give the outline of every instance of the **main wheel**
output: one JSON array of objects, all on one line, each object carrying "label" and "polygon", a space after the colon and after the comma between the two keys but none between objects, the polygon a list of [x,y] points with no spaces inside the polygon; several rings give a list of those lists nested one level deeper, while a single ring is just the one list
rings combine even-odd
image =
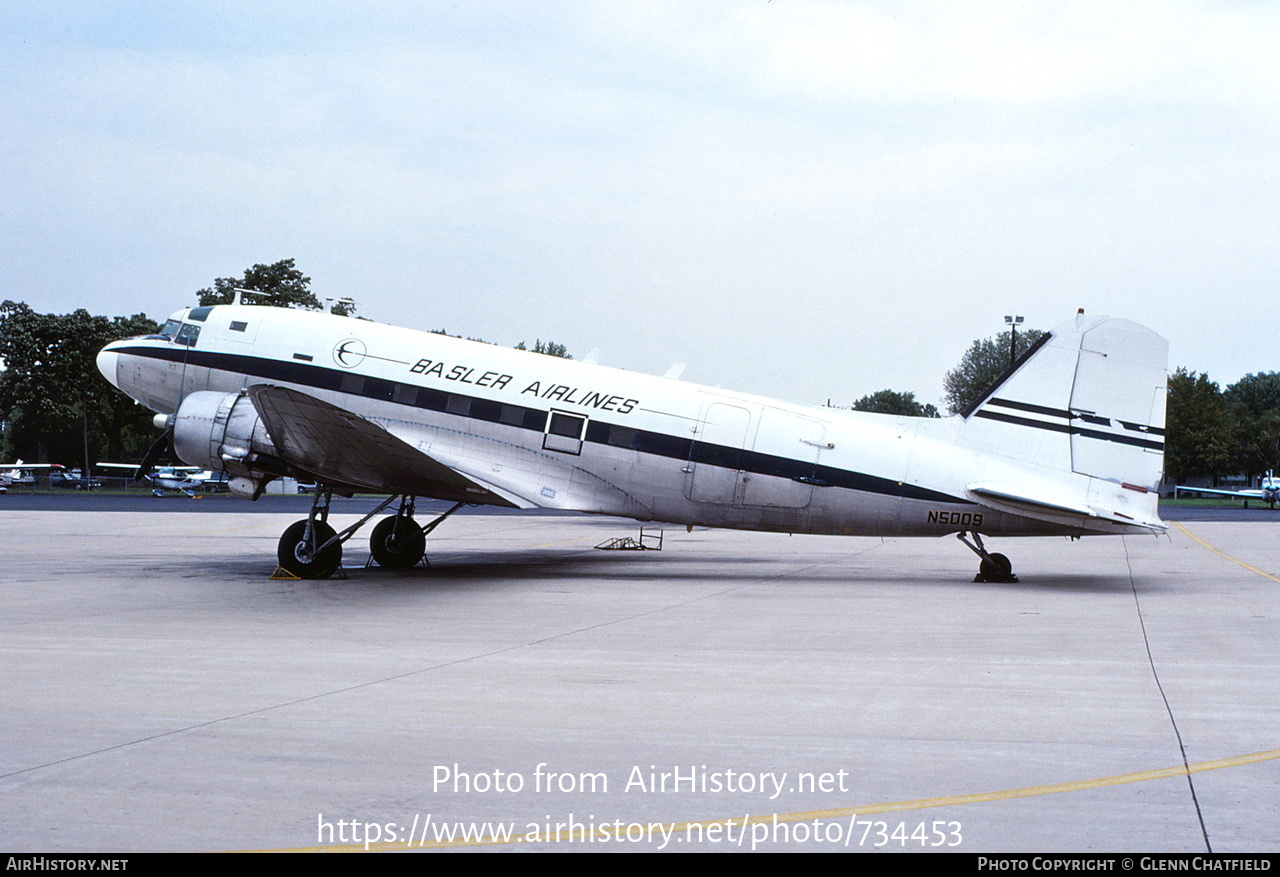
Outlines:
[{"label": "main wheel", "polygon": [[425,535],[412,518],[397,515],[385,518],[373,528],[370,538],[370,550],[374,559],[380,566],[395,569],[407,569],[418,563],[424,555],[426,539]]},{"label": "main wheel", "polygon": [[307,520],[300,520],[289,526],[281,536],[278,546],[278,561],[280,566],[290,573],[304,579],[324,578],[334,572],[341,565],[342,543],[335,541],[317,553],[316,546],[322,546],[336,535],[334,529],[324,522],[316,521],[313,527],[315,543],[306,542]]},{"label": "main wheel", "polygon": [[1011,562],[1004,554],[994,553],[981,560],[979,574],[988,582],[1003,582],[1009,580],[1012,570]]}]

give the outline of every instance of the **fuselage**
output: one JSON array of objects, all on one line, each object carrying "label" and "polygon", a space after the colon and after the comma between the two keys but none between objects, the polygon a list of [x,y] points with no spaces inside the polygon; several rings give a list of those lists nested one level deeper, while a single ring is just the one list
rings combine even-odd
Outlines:
[{"label": "fuselage", "polygon": [[[232,394],[262,383],[298,390],[378,425],[426,456],[499,487],[519,505],[626,515],[637,519],[783,532],[864,535],[944,535],[960,531],[1012,535],[1126,533],[1125,526],[1105,521],[1077,525],[1049,522],[983,505],[966,496],[966,486],[976,482],[1047,483],[1062,473],[964,443],[964,420],[898,417],[807,406],[362,320],[261,306],[222,305],[177,312],[162,334],[114,342],[99,354],[99,369],[118,388],[158,413],[172,415],[193,392],[210,391]],[[305,472],[306,460],[290,461]]]}]

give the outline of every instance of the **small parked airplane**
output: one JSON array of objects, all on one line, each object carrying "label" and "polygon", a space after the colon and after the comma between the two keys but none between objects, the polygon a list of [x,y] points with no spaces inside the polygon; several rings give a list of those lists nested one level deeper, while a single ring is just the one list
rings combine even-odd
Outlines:
[{"label": "small parked airplane", "polygon": [[62,469],[61,464],[31,464],[18,459],[14,464],[0,464],[0,493],[5,493],[11,485],[29,485],[34,486],[36,482],[35,471],[45,469]]},{"label": "small parked airplane", "polygon": [[137,473],[134,480],[146,479],[153,485],[153,496],[161,497],[166,496],[166,492],[171,490],[180,492],[191,498],[195,498],[196,491],[206,489],[213,483],[218,483],[217,475],[212,471],[195,466],[156,466],[142,472],[138,464],[99,462],[96,465],[102,468],[126,469],[133,473]]},{"label": "small parked airplane", "polygon": [[[791,533],[958,537],[980,557],[979,581],[1016,581],[1007,556],[987,552],[982,537],[1161,533],[1156,494],[1163,461],[1167,342],[1150,330],[1126,320],[1078,315],[1048,333],[964,415],[943,419],[912,418],[812,407],[392,326],[313,312],[236,304],[186,309],[174,314],[161,334],[109,343],[98,355],[98,367],[110,382],[154,411],[163,434],[149,460],[171,444],[180,460],[225,472],[232,492],[256,499],[270,479],[289,474],[319,483],[311,513],[285,530],[277,547],[281,567],[301,577],[327,576],[340,565],[342,546],[370,517],[398,502],[397,508],[372,529],[370,552],[382,566],[408,568],[424,558],[425,534],[464,504],[563,509],[682,524]],[[358,489],[391,495],[375,512],[337,533],[327,521],[331,494]],[[423,527],[413,517],[416,496],[454,501],[452,509]]]},{"label": "small parked airplane", "polygon": [[1250,499],[1260,499],[1268,503],[1269,507],[1273,509],[1280,500],[1280,479],[1275,478],[1272,471],[1268,471],[1261,481],[1259,488],[1239,490],[1235,491],[1191,486],[1179,485],[1175,488],[1175,493],[1182,492],[1204,493],[1244,499],[1246,508]]}]

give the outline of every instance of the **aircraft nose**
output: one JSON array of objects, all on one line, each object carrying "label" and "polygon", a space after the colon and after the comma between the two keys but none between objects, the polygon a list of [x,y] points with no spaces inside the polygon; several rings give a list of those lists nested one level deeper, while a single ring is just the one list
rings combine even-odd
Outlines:
[{"label": "aircraft nose", "polygon": [[97,368],[108,382],[115,386],[119,387],[118,376],[118,367],[119,355],[116,351],[114,342],[104,347],[97,355],[96,360]]}]

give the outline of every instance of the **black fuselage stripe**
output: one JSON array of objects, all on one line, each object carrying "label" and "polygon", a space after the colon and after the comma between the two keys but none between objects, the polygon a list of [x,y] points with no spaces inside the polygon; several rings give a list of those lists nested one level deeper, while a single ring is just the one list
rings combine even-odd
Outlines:
[{"label": "black fuselage stripe", "polygon": [[988,400],[986,404],[1000,406],[1028,412],[1070,419],[1072,415],[1070,411],[1033,404],[998,398]]},{"label": "black fuselage stripe", "polygon": [[1034,420],[982,409],[978,411],[974,416],[1011,424],[1124,444],[1151,450],[1163,450],[1163,442],[1095,430],[1071,425]]},{"label": "black fuselage stripe", "polygon": [[[118,354],[135,355],[331,391],[543,433],[546,427],[548,411],[414,384],[408,384],[318,365],[239,354],[217,353],[186,348],[133,347],[117,349]],[[933,502],[974,505],[970,500],[885,478],[799,460],[640,429],[590,417],[584,441],[681,461],[795,480],[805,483]]]},{"label": "black fuselage stripe", "polygon": [[[1075,419],[1102,426],[1110,426],[1113,422],[1111,418],[1083,412],[1078,412],[1004,399],[992,399],[986,404],[1070,420]],[[1120,420],[1116,420],[1122,427],[1129,430],[1146,434],[1164,436],[1164,429],[1152,426]]]}]

